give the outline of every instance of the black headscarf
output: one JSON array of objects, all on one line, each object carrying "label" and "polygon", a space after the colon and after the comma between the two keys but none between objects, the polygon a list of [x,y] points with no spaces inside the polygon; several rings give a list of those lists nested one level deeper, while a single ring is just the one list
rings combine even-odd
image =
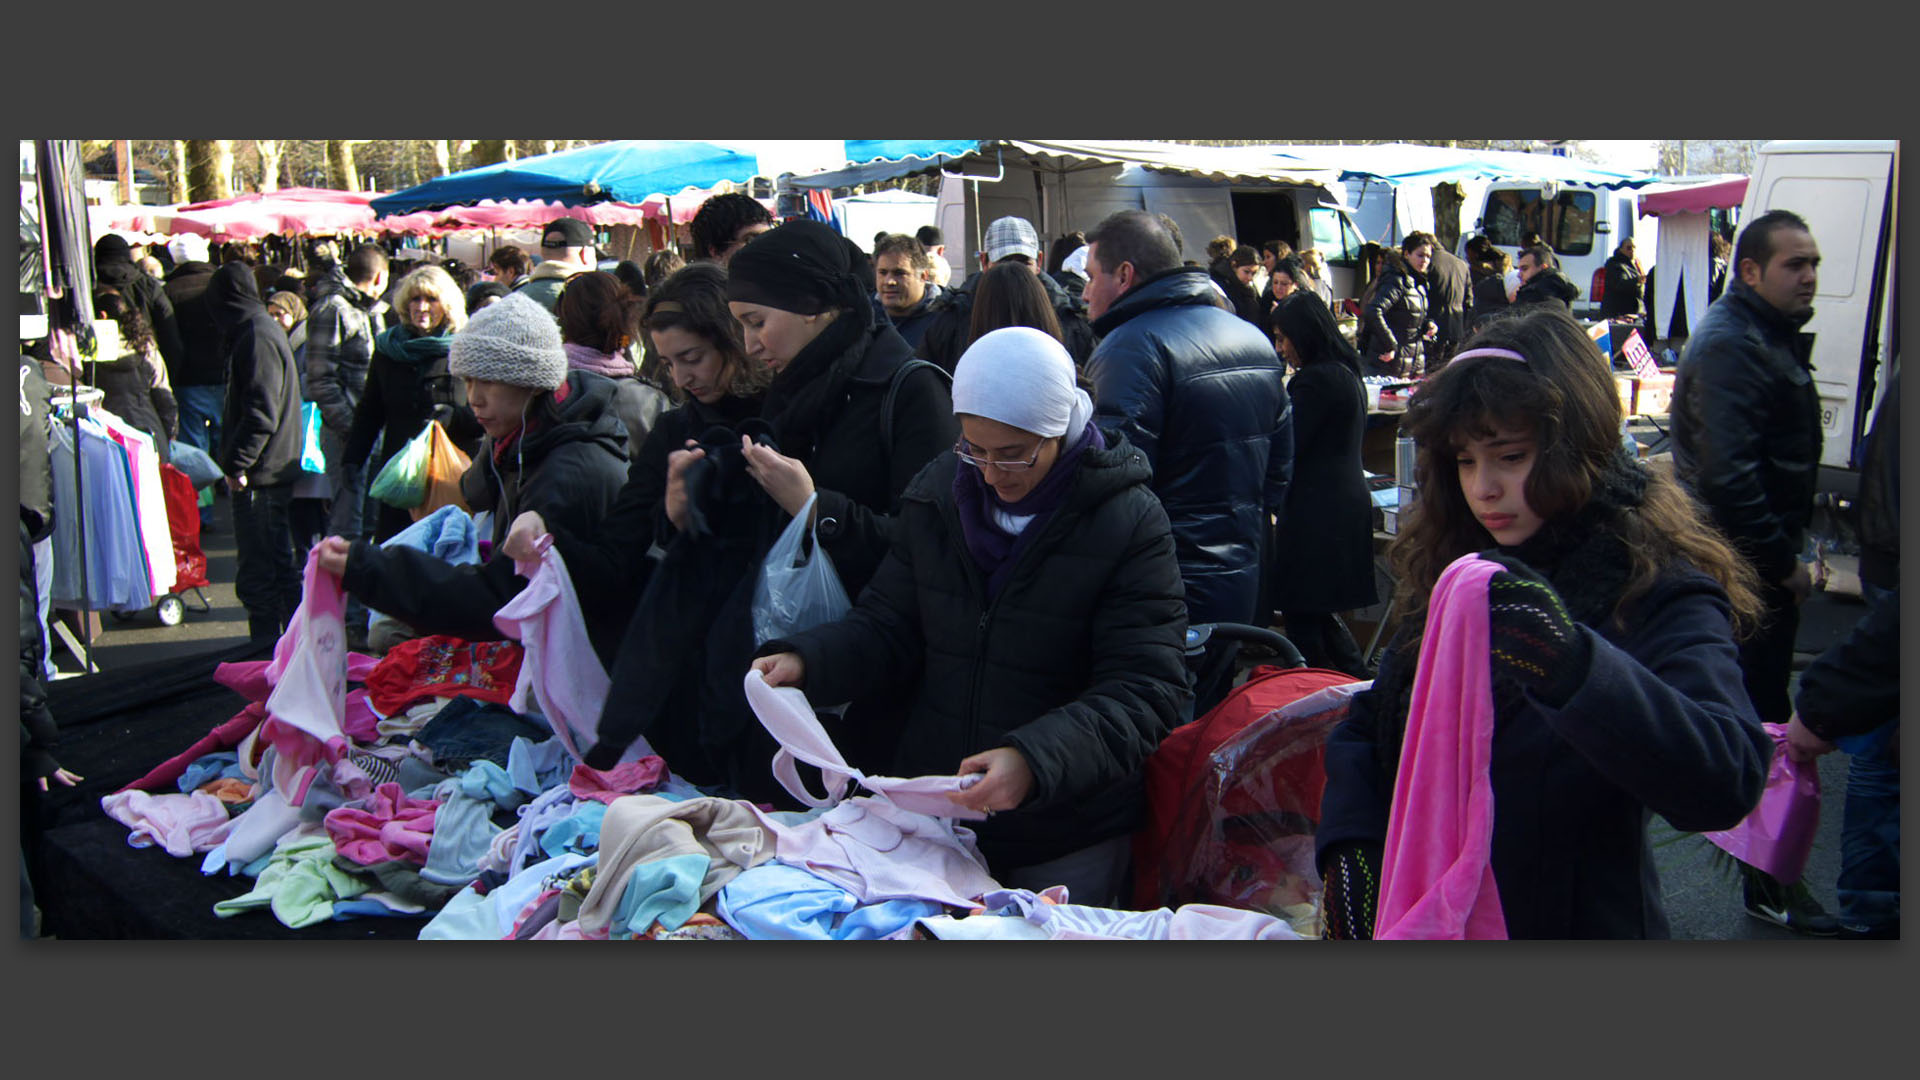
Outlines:
[{"label": "black headscarf", "polygon": [[773,424],[780,452],[808,461],[837,404],[844,399],[847,378],[865,355],[865,346],[875,327],[874,307],[869,299],[872,279],[864,254],[852,243],[821,223],[804,220],[786,223],[755,238],[734,255],[728,267],[728,299],[808,315],[836,309],[840,314],[795,356],[769,385],[762,416]]}]

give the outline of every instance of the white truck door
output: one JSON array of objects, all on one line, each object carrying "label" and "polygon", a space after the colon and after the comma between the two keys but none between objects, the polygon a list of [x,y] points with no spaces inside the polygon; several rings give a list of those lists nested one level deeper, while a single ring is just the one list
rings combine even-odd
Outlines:
[{"label": "white truck door", "polygon": [[[1876,296],[1874,277],[1880,252],[1892,159],[1892,151],[1792,150],[1770,153],[1764,148],[1748,190],[1743,222],[1774,209],[1790,210],[1806,220],[1822,255],[1813,317],[1804,329],[1816,335],[1813,351],[1814,381],[1819,394],[1824,437],[1821,465],[1843,469],[1853,468],[1853,444],[1867,330]],[[1886,359],[1883,331],[1867,370],[1876,370]]]}]

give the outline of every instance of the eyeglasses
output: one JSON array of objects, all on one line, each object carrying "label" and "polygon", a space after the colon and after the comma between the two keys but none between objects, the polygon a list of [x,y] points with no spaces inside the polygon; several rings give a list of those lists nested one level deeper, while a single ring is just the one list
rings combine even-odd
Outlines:
[{"label": "eyeglasses", "polygon": [[1044,440],[1036,446],[1031,456],[1025,460],[1004,461],[976,456],[971,452],[973,448],[963,437],[953,446],[953,451],[959,459],[981,470],[989,466],[1004,471],[1015,471],[1028,469],[1035,465],[1044,444]]}]

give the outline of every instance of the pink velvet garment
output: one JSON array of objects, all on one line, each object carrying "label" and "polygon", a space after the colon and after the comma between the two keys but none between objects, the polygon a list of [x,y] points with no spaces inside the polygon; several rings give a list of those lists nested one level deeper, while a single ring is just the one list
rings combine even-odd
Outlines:
[{"label": "pink velvet garment", "polygon": [[1375,939],[1506,939],[1507,931],[1490,860],[1495,807],[1489,774],[1494,718],[1491,690],[1488,582],[1503,567],[1469,554],[1451,563],[1437,581],[1429,604],[1385,840]]},{"label": "pink velvet garment", "polygon": [[324,825],[339,854],[363,865],[399,860],[425,865],[439,805],[439,801],[408,798],[397,782],[378,785],[363,809],[345,805],[326,813]]},{"label": "pink velvet garment", "polygon": [[319,568],[319,547],[311,551],[305,573],[303,600],[280,640],[264,676],[273,689],[266,702],[268,716],[259,733],[277,750],[272,781],[292,805],[301,806],[317,771],[344,757],[350,745],[342,727],[345,717],[347,655],[344,625],[345,594],[339,579]]},{"label": "pink velvet garment", "polygon": [[[538,704],[539,711],[577,763],[595,745],[598,720],[611,683],[588,638],[575,590],[560,552],[552,548],[552,537],[547,535],[538,543],[539,561],[516,561],[516,573],[529,579],[526,587],[495,614],[494,623],[502,632],[520,642],[525,653],[508,707],[525,715],[530,694]],[[628,763],[654,754],[644,738],[637,738],[621,758]]]},{"label": "pink velvet garment", "polygon": [[211,850],[225,840],[230,828],[230,820],[225,804],[212,795],[199,791],[188,794],[152,795],[144,791],[123,791],[102,797],[101,805],[108,815],[133,829],[127,841],[134,847],[160,846],[170,855],[179,858]]},{"label": "pink velvet garment", "polygon": [[661,784],[667,775],[666,763],[658,755],[618,765],[612,770],[595,770],[583,764],[575,766],[569,780],[569,789],[575,796],[611,805],[614,800],[625,795],[650,792]]},{"label": "pink velvet garment", "polygon": [[256,702],[247,706],[238,714],[214,728],[186,749],[118,790],[171,791],[192,763],[209,754],[235,749],[265,720],[265,708]]},{"label": "pink velvet garment", "polygon": [[[945,797],[977,782],[977,775],[901,779],[864,774],[847,763],[832,743],[801,690],[768,687],[759,671],[748,671],[745,692],[761,723],[783,747],[773,759],[773,774],[796,799],[828,812],[795,827],[754,809],[776,839],[775,858],[835,883],[867,904],[894,899],[917,899],[964,907],[984,893],[999,888],[977,850],[971,832],[954,824],[952,818],[979,819],[985,815],[962,807]],[[830,792],[824,800],[808,792],[796,773],[795,758],[820,767]],[[853,779],[876,794],[839,801]]]}]

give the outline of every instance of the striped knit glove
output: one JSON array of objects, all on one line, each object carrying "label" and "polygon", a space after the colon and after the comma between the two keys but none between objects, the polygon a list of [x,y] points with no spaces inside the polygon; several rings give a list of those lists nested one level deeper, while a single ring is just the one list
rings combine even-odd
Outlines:
[{"label": "striped knit glove", "polygon": [[1374,933],[1383,845],[1375,842],[1353,841],[1329,847],[1323,860],[1323,938],[1329,940],[1371,940]]},{"label": "striped knit glove", "polygon": [[1563,707],[1585,681],[1590,665],[1590,646],[1550,583],[1517,559],[1489,551],[1479,557],[1506,567],[1489,580],[1489,612],[1493,676],[1527,691],[1549,707]]}]

